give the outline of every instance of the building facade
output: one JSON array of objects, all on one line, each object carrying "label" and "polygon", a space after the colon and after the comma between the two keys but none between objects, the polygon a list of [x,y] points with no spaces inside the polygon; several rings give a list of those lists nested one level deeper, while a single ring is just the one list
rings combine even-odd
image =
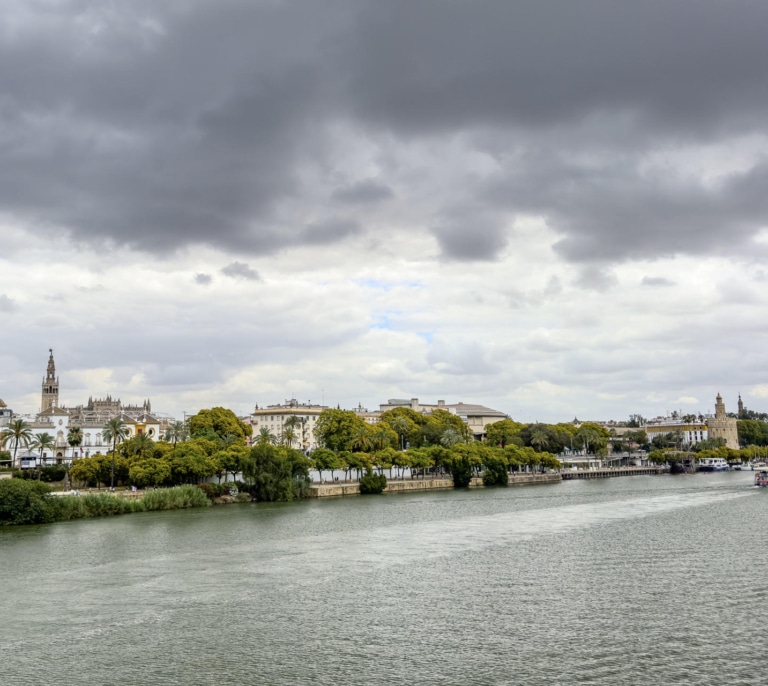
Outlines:
[{"label": "building facade", "polygon": [[[681,446],[690,446],[695,445],[705,440],[709,437],[708,426],[706,421],[689,422],[683,421],[675,417],[665,417],[649,420],[642,428],[646,433],[650,443],[656,436],[665,436],[679,431],[681,436]],[[629,428],[621,432],[617,430],[617,434],[625,433],[628,431],[638,430]]]},{"label": "building facade", "polygon": [[[292,430],[288,435],[293,434],[288,442],[290,446],[307,452],[320,447],[315,432],[316,423],[322,411],[328,408],[323,405],[315,405],[308,403],[301,403],[294,399],[290,399],[281,404],[271,405],[261,408],[257,404],[251,416],[251,424],[253,428],[252,442],[258,441],[260,432],[264,429],[276,440],[282,441],[286,435],[286,429],[291,426]],[[290,419],[296,416],[296,420]]]}]

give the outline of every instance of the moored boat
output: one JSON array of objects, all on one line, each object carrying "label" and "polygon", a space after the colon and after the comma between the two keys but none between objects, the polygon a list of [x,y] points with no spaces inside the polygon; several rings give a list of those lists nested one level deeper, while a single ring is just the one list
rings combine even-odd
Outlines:
[{"label": "moored boat", "polygon": [[768,471],[766,470],[755,471],[755,478],[754,482],[756,486],[763,487],[768,487]]},{"label": "moored boat", "polygon": [[729,467],[728,462],[722,458],[701,458],[698,463],[697,471],[704,472],[711,472],[728,471]]}]

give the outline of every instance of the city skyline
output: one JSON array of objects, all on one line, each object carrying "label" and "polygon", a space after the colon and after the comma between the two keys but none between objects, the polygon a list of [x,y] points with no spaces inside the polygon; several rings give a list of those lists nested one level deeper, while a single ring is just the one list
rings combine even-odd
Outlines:
[{"label": "city skyline", "polygon": [[[338,403],[326,405],[323,399],[314,402],[310,399],[305,400],[290,396],[259,403],[253,403],[250,409],[241,411],[225,402],[221,405],[244,417],[254,414],[254,409],[263,411],[271,407],[278,408],[285,408],[287,403],[311,404],[315,407],[323,406],[328,407],[338,406],[346,410],[363,410],[375,413],[382,409],[417,403],[424,407],[439,407],[444,406],[448,409],[462,404],[482,403],[482,399],[473,399],[468,403],[464,400],[454,399],[449,393],[448,398],[425,398],[417,396],[410,396],[397,399],[381,398],[377,401],[369,404],[345,405]],[[60,374],[56,368],[53,349],[49,349],[49,356],[41,387],[37,392],[38,406],[36,410],[14,408],[13,401],[7,406],[18,415],[33,416],[51,407],[61,407],[69,410],[84,409],[83,398],[78,402],[67,398],[65,384],[63,388],[66,392],[60,396]],[[103,396],[89,392],[88,403],[99,405],[116,405],[121,403],[133,411],[145,412],[151,409],[151,399],[145,396],[138,400],[127,396],[125,403],[119,393],[109,391]],[[686,411],[680,408],[670,409],[646,416],[646,420],[692,415],[713,416],[712,408],[694,410],[690,408]],[[582,421],[625,422],[633,415],[638,413],[628,412],[625,416],[589,417],[573,418]],[[183,410],[179,413],[165,411],[153,412],[159,417],[169,417],[190,416],[200,410],[216,406],[210,403],[189,411]],[[755,410],[743,404],[742,395],[738,395],[738,403],[729,409],[730,414],[740,414],[742,410]],[[545,420],[510,416],[503,408],[485,408],[504,412],[513,419],[526,423],[531,423]],[[565,416],[547,423],[565,422],[569,421]],[[139,402],[137,406],[130,406],[130,402]]]},{"label": "city skyline", "polygon": [[154,406],[177,416],[216,404],[241,412],[289,397],[348,408],[402,396],[480,402],[526,422],[707,409],[718,391],[732,409],[738,394],[756,411],[768,404],[765,363],[768,212],[763,180],[768,172],[768,136],[763,67],[768,59],[766,3],[687,0],[638,3],[488,0],[482,3],[345,0],[280,2],[200,1],[184,3],[9,0],[0,19],[0,52],[5,75],[0,120],[0,322],[0,397],[23,413],[36,411],[41,360],[51,346],[67,379],[64,402],[111,394],[134,403],[151,396]]}]

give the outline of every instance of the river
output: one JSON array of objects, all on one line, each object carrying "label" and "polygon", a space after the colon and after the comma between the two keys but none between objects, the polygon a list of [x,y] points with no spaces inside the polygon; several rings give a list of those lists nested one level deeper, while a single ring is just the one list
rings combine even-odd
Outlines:
[{"label": "river", "polygon": [[633,477],[512,488],[363,497],[271,505],[227,505],[201,510],[143,514],[0,530],[0,685],[53,684],[591,684],[764,684],[768,553],[764,531],[768,490],[751,488],[752,472],[716,474]]}]

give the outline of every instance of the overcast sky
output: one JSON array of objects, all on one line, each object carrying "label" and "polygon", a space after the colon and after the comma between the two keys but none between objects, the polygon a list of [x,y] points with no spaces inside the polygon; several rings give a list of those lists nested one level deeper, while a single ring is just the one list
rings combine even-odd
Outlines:
[{"label": "overcast sky", "polygon": [[768,4],[763,0],[294,0],[4,0],[0,28],[0,397],[18,412],[37,412],[49,346],[54,349],[64,405],[111,393],[125,402],[151,398],[154,410],[177,415],[220,404],[242,413],[287,399],[374,408],[389,398],[477,402],[507,412],[516,420],[625,419],[630,413],[712,412],[717,391],[734,411],[738,392],[751,409],[768,409],[766,286],[768,282]]}]

